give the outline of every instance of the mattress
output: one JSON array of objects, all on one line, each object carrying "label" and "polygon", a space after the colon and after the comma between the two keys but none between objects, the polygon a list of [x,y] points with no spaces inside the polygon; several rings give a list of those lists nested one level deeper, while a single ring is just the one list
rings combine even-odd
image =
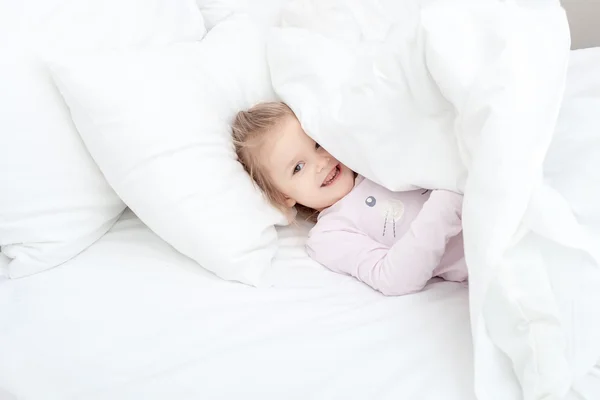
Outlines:
[{"label": "mattress", "polygon": [[309,260],[302,249],[307,227],[303,225],[281,229],[281,248],[275,262],[275,288],[257,289],[219,280],[168,246],[140,222],[129,210],[105,237],[79,256],[57,268],[28,278],[0,281],[0,395],[17,399],[113,399],[420,399],[473,400],[471,349],[466,287],[460,283],[432,282],[424,292],[406,297],[386,298],[348,277],[331,273]]}]

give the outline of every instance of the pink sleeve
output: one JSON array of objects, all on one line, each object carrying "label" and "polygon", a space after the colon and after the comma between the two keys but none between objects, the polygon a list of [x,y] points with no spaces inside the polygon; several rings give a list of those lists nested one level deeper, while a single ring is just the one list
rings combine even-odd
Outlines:
[{"label": "pink sleeve", "polygon": [[307,241],[307,251],[312,258],[334,271],[349,274],[386,295],[402,295],[420,291],[432,277],[444,254],[448,240],[461,232],[462,196],[448,191],[437,190],[432,192],[428,200],[410,226],[409,230],[390,248],[372,239],[364,233],[351,226],[333,226],[329,229],[319,231]]}]

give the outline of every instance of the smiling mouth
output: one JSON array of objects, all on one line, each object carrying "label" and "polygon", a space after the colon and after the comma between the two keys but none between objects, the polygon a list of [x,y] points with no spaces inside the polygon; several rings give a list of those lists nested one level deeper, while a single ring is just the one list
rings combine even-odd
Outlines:
[{"label": "smiling mouth", "polygon": [[335,166],[335,167],[327,176],[323,182],[321,186],[322,187],[326,187],[332,185],[338,178],[341,174],[341,168],[339,164]]}]

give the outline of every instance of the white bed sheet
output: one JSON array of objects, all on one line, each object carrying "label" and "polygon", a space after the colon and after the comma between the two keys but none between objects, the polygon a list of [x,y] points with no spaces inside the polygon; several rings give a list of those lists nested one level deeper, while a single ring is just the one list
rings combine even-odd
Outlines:
[{"label": "white bed sheet", "polygon": [[278,268],[296,268],[310,275],[311,285],[281,283],[279,288],[261,290],[217,279],[166,245],[128,211],[106,236],[74,260],[45,273],[21,279],[0,281],[0,395],[29,400],[116,399],[417,399],[472,400],[472,360],[466,290],[460,283],[434,282],[422,294],[388,299],[347,277],[331,273],[307,259],[302,247],[302,227],[282,230],[282,247],[276,261]]},{"label": "white bed sheet", "polygon": [[[260,290],[220,280],[169,247],[128,211],[105,237],[74,260],[47,272],[18,280],[0,279],[0,400],[77,400],[295,399],[368,399],[473,400],[473,370],[466,288],[462,284],[434,281],[423,293],[388,299],[348,277],[331,273],[307,258],[303,248],[305,227],[280,229],[281,249],[275,261],[277,288]],[[596,400],[600,398],[600,366],[579,381],[567,400]]]}]

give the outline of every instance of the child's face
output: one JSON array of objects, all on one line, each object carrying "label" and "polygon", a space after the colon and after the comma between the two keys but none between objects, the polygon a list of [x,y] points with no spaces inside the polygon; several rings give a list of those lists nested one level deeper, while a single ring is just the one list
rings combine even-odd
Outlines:
[{"label": "child's face", "polygon": [[335,159],[308,136],[303,130],[298,120],[292,116],[288,116],[267,137],[261,148],[261,162],[277,188],[288,197],[286,206],[291,207],[297,203],[319,211],[332,205],[350,192],[354,185],[354,173]]}]

